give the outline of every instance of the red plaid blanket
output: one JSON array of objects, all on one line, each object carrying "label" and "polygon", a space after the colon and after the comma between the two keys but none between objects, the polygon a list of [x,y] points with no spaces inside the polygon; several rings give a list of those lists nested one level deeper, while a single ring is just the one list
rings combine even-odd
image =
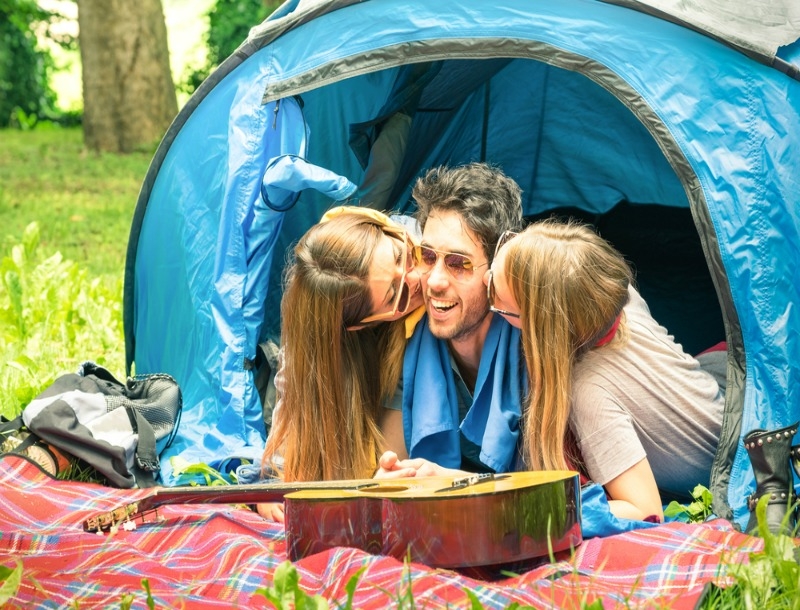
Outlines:
[{"label": "red plaid blanket", "polygon": [[[116,508],[147,494],[147,490],[122,490],[93,485],[53,480],[27,461],[9,455],[0,460],[0,564],[9,568],[22,561],[22,584],[6,608],[119,607],[124,594],[134,595],[134,607],[144,607],[146,593],[141,580],[147,579],[156,608],[267,608],[272,606],[255,590],[271,585],[275,568],[287,558],[282,526],[267,522],[247,509],[228,506],[197,505],[169,506],[158,509],[163,521],[112,534],[84,533],[82,525],[85,518]],[[576,608],[600,598],[604,608],[670,607],[676,609],[695,607],[705,583],[730,584],[723,570],[726,563],[746,561],[749,552],[762,548],[762,540],[737,533],[727,521],[719,520],[700,525],[670,524],[601,539],[586,540],[570,558],[544,565],[516,577],[490,582],[476,580],[448,570],[436,570],[341,547],[296,562],[302,589],[342,604],[347,600],[346,583],[362,568],[352,606],[359,608],[395,607],[411,588],[416,606],[430,609],[471,607],[465,590],[473,591],[485,609],[505,608],[514,602],[538,608]]]}]

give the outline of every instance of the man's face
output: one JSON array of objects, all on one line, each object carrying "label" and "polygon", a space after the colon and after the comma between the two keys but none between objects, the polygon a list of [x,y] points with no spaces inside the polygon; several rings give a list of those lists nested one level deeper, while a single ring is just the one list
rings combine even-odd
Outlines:
[{"label": "man's face", "polygon": [[[437,251],[436,261],[428,273],[422,273],[422,283],[430,330],[435,337],[446,340],[464,339],[478,330],[489,313],[487,296],[483,276],[488,263],[487,257],[475,234],[466,226],[458,213],[451,211],[439,211],[431,214],[427,220],[421,242],[423,246]],[[472,264],[473,270],[461,273],[459,278],[447,266],[448,258],[442,253],[453,253],[467,258]]]}]

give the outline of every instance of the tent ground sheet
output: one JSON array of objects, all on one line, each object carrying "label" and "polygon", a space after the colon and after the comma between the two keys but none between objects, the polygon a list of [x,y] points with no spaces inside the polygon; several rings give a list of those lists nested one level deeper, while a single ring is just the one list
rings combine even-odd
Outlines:
[{"label": "tent ground sheet", "polygon": [[[227,505],[172,505],[159,508],[159,521],[108,534],[84,533],[83,520],[147,496],[148,490],[122,490],[91,484],[54,480],[26,460],[7,455],[0,459],[0,565],[10,568],[22,565],[21,583],[5,608],[120,608],[124,596],[133,596],[132,608],[146,608],[149,602],[145,579],[155,608],[272,608],[259,588],[272,586],[275,569],[287,559],[283,526],[265,521],[247,508]],[[723,586],[732,584],[725,566],[746,561],[751,552],[762,548],[762,540],[739,533],[725,520],[716,520],[697,525],[674,523],[607,537],[586,540],[571,554],[521,574],[488,581],[347,548],[335,548],[294,562],[303,591],[324,596],[334,608],[347,602],[347,584],[358,574],[352,608],[407,607],[410,594],[415,607],[429,609],[473,607],[466,590],[471,591],[485,609],[504,608],[516,604],[538,608],[577,608],[600,599],[604,608],[694,608],[708,582]]]}]

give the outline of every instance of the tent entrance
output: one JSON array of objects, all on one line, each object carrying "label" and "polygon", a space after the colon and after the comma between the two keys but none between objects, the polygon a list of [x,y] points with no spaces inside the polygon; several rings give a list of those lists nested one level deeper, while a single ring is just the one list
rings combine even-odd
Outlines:
[{"label": "tent entrance", "polygon": [[[498,165],[522,186],[524,214],[530,219],[553,215],[570,216],[589,222],[627,256],[637,272],[637,282],[656,318],[693,354],[726,339],[723,316],[694,215],[704,204],[693,173],[652,109],[636,96],[622,79],[590,61],[579,63],[563,53],[546,61],[515,57],[423,61],[368,73],[299,92],[305,118],[310,130],[309,160],[363,185],[376,165],[383,180],[391,182],[374,192],[362,187],[357,196],[359,204],[412,214],[415,208],[410,193],[415,179],[429,168],[441,164],[454,165],[479,160]],[[287,248],[334,203],[311,191],[302,193],[283,228],[279,251]],[[273,260],[270,312],[278,307],[284,256]],[[279,322],[272,317],[265,320],[264,337],[279,341]],[[710,222],[700,230],[711,231]]]}]

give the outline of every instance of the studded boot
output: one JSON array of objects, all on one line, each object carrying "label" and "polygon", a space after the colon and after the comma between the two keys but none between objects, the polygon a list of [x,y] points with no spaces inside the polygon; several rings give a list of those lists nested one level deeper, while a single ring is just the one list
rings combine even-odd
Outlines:
[{"label": "studded boot", "polygon": [[[775,430],[768,431],[761,429],[752,430],[744,438],[744,445],[750,458],[756,481],[756,491],[748,497],[748,508],[751,514],[746,529],[747,534],[758,534],[758,524],[755,510],[759,499],[765,495],[769,496],[766,517],[767,526],[772,533],[792,534],[797,520],[791,461],[791,444],[800,421],[789,426]],[[792,511],[784,527],[783,522],[788,510]]]}]

